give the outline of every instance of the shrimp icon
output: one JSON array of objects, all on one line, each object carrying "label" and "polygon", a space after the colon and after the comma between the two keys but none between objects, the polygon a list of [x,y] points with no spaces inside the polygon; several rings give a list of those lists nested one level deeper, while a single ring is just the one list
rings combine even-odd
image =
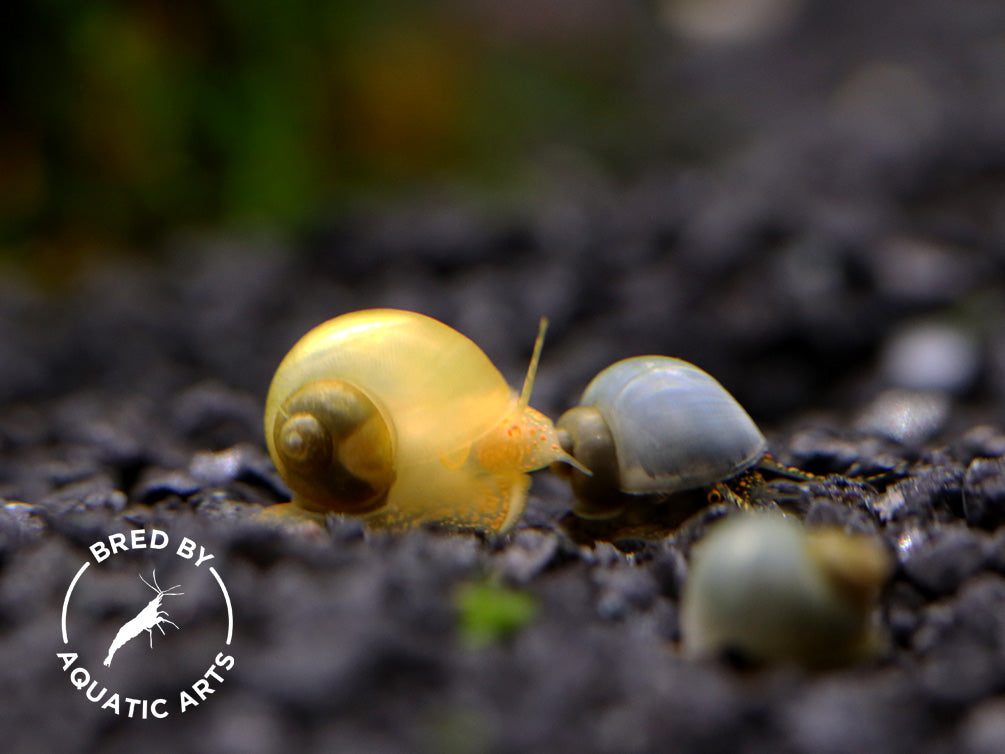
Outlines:
[{"label": "shrimp icon", "polygon": [[104,666],[110,666],[114,655],[121,647],[145,630],[150,635],[150,646],[152,649],[152,628],[157,627],[164,636],[163,623],[167,623],[178,629],[177,625],[168,619],[168,613],[160,608],[164,596],[178,596],[184,594],[171,591],[181,586],[180,583],[165,590],[160,589],[156,579],[156,568],[152,575],[153,581],[152,585],[143,578],[142,574],[138,575],[144,584],[158,594],[134,617],[125,623],[119,630],[110,645],[107,656],[104,661]]}]

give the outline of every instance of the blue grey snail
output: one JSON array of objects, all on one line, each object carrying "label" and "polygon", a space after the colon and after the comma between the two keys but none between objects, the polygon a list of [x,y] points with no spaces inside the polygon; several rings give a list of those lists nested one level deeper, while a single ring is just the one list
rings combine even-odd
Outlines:
[{"label": "blue grey snail", "polygon": [[578,405],[563,413],[556,425],[560,444],[569,455],[592,472],[588,474],[560,460],[551,468],[569,480],[576,499],[574,527],[592,538],[659,537],[680,525],[686,518],[712,503],[726,502],[747,508],[766,488],[764,474],[802,480],[817,479],[813,475],[781,465],[769,455],[767,441],[747,412],[718,381],[691,363],[672,357],[649,355],[621,360],[601,371],[588,385]]},{"label": "blue grey snail", "polygon": [[891,573],[891,557],[874,537],[847,534],[839,528],[808,530],[793,518],[770,513],[732,515],[714,526],[694,550],[681,600],[681,631],[685,652],[695,657],[730,653],[748,661],[792,663],[816,670],[869,659],[882,649],[885,640],[877,614],[878,598]]}]

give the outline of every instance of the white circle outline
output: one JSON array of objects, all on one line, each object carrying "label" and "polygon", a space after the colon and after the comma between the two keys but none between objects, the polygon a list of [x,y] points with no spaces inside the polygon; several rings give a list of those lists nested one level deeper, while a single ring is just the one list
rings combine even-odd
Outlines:
[{"label": "white circle outline", "polygon": [[69,644],[66,621],[68,606],[71,594],[77,582],[84,572],[89,566],[90,562],[85,562],[75,575],[66,593],[63,605],[61,623],[63,640],[64,644]]}]

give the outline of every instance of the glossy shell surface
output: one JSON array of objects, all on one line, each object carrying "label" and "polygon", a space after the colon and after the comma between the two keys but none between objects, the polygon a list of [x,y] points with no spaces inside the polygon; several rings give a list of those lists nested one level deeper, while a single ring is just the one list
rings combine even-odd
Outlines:
[{"label": "glossy shell surface", "polygon": [[[529,479],[525,472],[545,466],[562,455],[551,421],[533,409],[520,404],[519,397],[480,348],[468,338],[439,321],[417,313],[390,309],[375,309],[344,314],[313,329],[298,342],[280,364],[270,388],[265,411],[265,433],[270,453],[277,462],[274,427],[288,398],[309,385],[333,380],[344,381],[365,394],[377,409],[389,429],[393,458],[394,479],[384,506],[366,517],[376,526],[397,528],[426,522],[491,531],[505,530],[523,511]],[[297,499],[293,500],[308,510],[319,510],[310,500]]]},{"label": "glossy shell surface", "polygon": [[595,406],[607,423],[616,445],[622,490],[634,494],[672,492],[713,484],[737,474],[759,461],[767,451],[766,440],[745,410],[715,379],[694,365],[676,358],[661,356],[642,356],[619,361],[598,374],[584,391],[580,404]]},{"label": "glossy shell surface", "polygon": [[839,529],[806,530],[798,521],[776,514],[739,514],[715,525],[695,548],[681,601],[681,628],[685,649],[694,656],[733,652],[751,660],[766,662],[790,662],[816,668],[835,666],[868,658],[880,648],[882,640],[875,617],[878,595],[891,570],[887,554],[877,542],[867,537],[849,535]]}]

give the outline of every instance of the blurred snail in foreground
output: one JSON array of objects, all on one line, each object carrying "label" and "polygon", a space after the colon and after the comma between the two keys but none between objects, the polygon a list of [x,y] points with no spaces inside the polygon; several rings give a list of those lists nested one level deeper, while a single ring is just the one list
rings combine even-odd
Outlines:
[{"label": "blurred snail in foreground", "polygon": [[293,504],[303,511],[322,516],[329,512],[359,515],[375,527],[400,528],[428,522],[493,532],[507,530],[522,514],[530,481],[526,473],[567,457],[559,444],[552,422],[527,404],[545,331],[543,322],[521,396],[515,393],[476,343],[441,322],[414,312],[386,309],[351,312],[328,321],[308,332],[284,358],[273,379],[266,402],[265,431],[270,456],[293,493]]},{"label": "blurred snail in foreground", "polygon": [[[600,372],[587,386],[579,405],[566,411],[556,424],[561,447],[593,473],[588,475],[558,463],[552,468],[569,478],[577,501],[575,513],[583,519],[610,519],[645,504],[647,510],[633,511],[642,521],[667,514],[670,527],[709,502],[728,500],[744,504],[751,474],[758,482],[761,469],[804,480],[813,476],[775,463],[767,454],[767,441],[745,410],[713,377],[687,361],[663,356],[642,356],[621,360]],[[666,501],[672,495],[675,503]]]},{"label": "blurred snail in foreground", "polygon": [[883,641],[876,614],[878,597],[891,572],[891,559],[878,541],[870,537],[849,535],[837,528],[806,531],[795,519],[768,513],[748,513],[725,517],[695,548],[681,600],[681,629],[685,652],[692,655],[731,654],[753,662],[792,662],[808,668],[827,668],[867,659],[882,650]]}]

